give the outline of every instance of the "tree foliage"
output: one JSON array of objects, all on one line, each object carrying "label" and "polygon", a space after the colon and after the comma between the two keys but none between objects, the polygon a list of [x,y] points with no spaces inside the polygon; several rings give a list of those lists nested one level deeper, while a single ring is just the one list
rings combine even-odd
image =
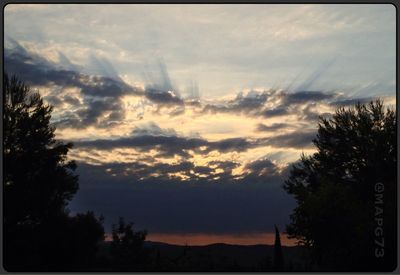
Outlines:
[{"label": "tree foliage", "polygon": [[78,189],[78,176],[73,173],[76,167],[75,162],[67,160],[67,153],[72,146],[71,142],[66,144],[55,140],[55,128],[50,126],[52,107],[44,103],[39,93],[33,93],[29,87],[15,77],[9,78],[4,74],[3,85],[3,96],[4,100],[3,119],[4,126],[3,155],[4,165],[3,188],[4,209],[3,214],[4,263],[6,269],[12,271],[28,271],[49,270],[57,271],[74,268],[79,269],[89,262],[94,253],[97,242],[103,238],[104,234],[101,220],[97,220],[93,213],[79,214],[74,217],[69,216],[66,206]]},{"label": "tree foliage", "polygon": [[54,139],[54,128],[50,127],[50,122],[52,107],[43,103],[42,99],[38,93],[32,93],[29,87],[15,77],[10,80],[4,75],[4,107],[3,112],[4,134],[3,150],[4,170],[4,176],[3,187],[5,203],[4,216],[4,223],[6,228],[11,228],[16,225],[28,224],[32,226],[39,224],[46,220],[63,213],[66,205],[78,189],[78,177],[72,173],[76,167],[75,163],[66,159],[68,150],[72,147],[71,143],[64,144]]},{"label": "tree foliage", "polygon": [[[287,227],[288,236],[299,239],[301,244],[308,246],[312,251],[317,265],[328,270],[390,270],[394,268],[396,260],[396,205],[397,181],[396,172],[397,158],[396,135],[397,127],[396,112],[390,108],[385,109],[382,101],[378,100],[365,105],[359,104],[350,108],[339,108],[331,119],[320,118],[317,137],[313,142],[318,152],[310,156],[302,155],[300,161],[292,167],[290,174],[284,185],[284,189],[295,198],[298,204],[291,216],[291,222]],[[382,237],[375,231],[379,225],[377,219],[378,214],[382,214],[385,257],[377,257],[376,252],[379,248],[376,242]],[[377,193],[377,184],[384,185],[382,213],[377,212],[380,200]]]}]

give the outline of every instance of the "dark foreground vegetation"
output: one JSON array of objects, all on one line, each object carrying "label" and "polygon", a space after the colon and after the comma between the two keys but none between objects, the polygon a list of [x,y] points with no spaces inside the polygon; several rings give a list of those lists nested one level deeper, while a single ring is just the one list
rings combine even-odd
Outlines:
[{"label": "dark foreground vegetation", "polygon": [[[192,246],[174,245],[162,243],[145,241],[144,246],[149,254],[149,260],[148,265],[145,270],[157,272],[168,271],[191,271],[195,272],[208,271],[241,271],[245,272],[256,271],[277,271],[274,266],[274,245],[250,245],[246,246],[242,245],[216,244],[201,246]],[[290,271],[300,271],[311,270],[310,261],[306,249],[299,246],[293,247],[282,247],[282,251],[286,262],[285,270]],[[110,249],[111,243],[105,242],[100,245],[98,254],[100,262],[98,266],[98,270],[107,271],[113,270],[105,264],[110,256]]]},{"label": "dark foreground vegetation", "polygon": [[50,127],[51,107],[45,104],[39,94],[31,92],[25,84],[14,77],[10,79],[5,75],[3,82],[3,158],[4,162],[3,191],[3,256],[4,268],[9,271],[287,271],[291,270],[300,271],[314,270],[331,271],[391,271],[396,267],[397,201],[397,150],[396,141],[397,127],[396,112],[385,108],[380,100],[364,105],[357,105],[350,109],[339,108],[330,120],[320,118],[317,138],[313,140],[318,152],[311,156],[302,156],[301,160],[292,167],[290,174],[284,185],[285,190],[295,198],[298,204],[291,216],[291,222],[287,227],[288,235],[300,240],[299,247],[281,247],[278,230],[274,246],[239,246],[216,244],[202,247],[188,246],[177,246],[146,242],[146,231],[134,231],[133,224],[127,223],[121,218],[113,227],[111,242],[104,242],[103,217],[97,217],[91,212],[70,215],[66,206],[78,190],[78,176],[74,174],[76,163],[67,160],[67,154],[72,145],[55,141],[54,128]]}]

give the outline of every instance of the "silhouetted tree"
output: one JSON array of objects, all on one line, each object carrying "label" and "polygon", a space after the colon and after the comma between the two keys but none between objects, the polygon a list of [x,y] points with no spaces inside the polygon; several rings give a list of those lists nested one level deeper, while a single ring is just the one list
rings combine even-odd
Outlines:
[{"label": "silhouetted tree", "polygon": [[114,270],[127,271],[138,271],[145,270],[147,266],[149,260],[148,253],[143,246],[147,233],[146,231],[133,231],[133,223],[125,223],[124,219],[120,217],[118,224],[112,224],[112,233],[111,254],[113,258],[112,263]]},{"label": "silhouetted tree", "polygon": [[282,249],[281,244],[279,231],[276,225],[275,226],[275,235],[274,250],[273,267],[275,271],[283,271],[284,269],[284,261]]},{"label": "silhouetted tree", "polygon": [[[315,262],[320,268],[328,270],[389,271],[396,266],[396,202],[397,186],[396,167],[397,161],[396,134],[397,128],[396,111],[384,107],[382,101],[378,100],[365,105],[359,104],[350,108],[338,108],[331,119],[320,118],[317,137],[313,141],[318,151],[311,156],[302,155],[300,162],[292,167],[289,178],[285,181],[284,188],[288,193],[293,195],[298,204],[291,216],[291,222],[287,227],[287,231],[290,236],[299,239],[300,243],[310,248]],[[382,242],[384,236],[384,256],[379,257],[380,246],[377,242]]]},{"label": "silhouetted tree", "polygon": [[32,93],[29,87],[15,77],[10,80],[5,74],[3,91],[4,99],[3,121],[4,125],[3,157],[4,161],[4,180],[3,184],[5,204],[4,215],[4,224],[6,229],[19,225],[25,225],[34,226],[63,212],[67,203],[78,190],[77,176],[72,173],[76,167],[75,162],[66,160],[68,150],[72,147],[71,143],[65,144],[54,140],[54,128],[49,126],[51,115],[52,107],[43,103],[42,99],[38,93]]},{"label": "silhouetted tree", "polygon": [[54,128],[50,126],[50,122],[52,107],[44,103],[39,93],[32,93],[29,87],[15,77],[9,78],[4,74],[3,79],[3,95],[4,99],[3,120],[4,126],[3,155],[4,165],[3,192],[4,203],[3,214],[4,266],[8,271],[30,271],[49,270],[58,271],[67,268],[77,268],[89,263],[94,252],[96,243],[102,239],[103,234],[101,222],[94,217],[93,213],[79,214],[74,217],[69,217],[66,206],[78,189],[78,178],[74,173],[76,166],[74,162],[67,160],[67,153],[72,146],[71,142],[66,144],[55,140]]},{"label": "silhouetted tree", "polygon": [[92,211],[83,214],[81,213],[71,217],[67,216],[61,217],[57,220],[53,220],[43,225],[41,230],[37,236],[40,240],[41,252],[46,261],[42,261],[41,270],[70,271],[93,271],[95,262],[95,257],[98,249],[98,245],[104,238],[104,229],[102,224],[103,220],[101,217],[97,219]]}]

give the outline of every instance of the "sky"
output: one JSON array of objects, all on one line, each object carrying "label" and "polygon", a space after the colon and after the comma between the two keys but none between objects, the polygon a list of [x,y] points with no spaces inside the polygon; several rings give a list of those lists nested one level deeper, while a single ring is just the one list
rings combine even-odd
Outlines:
[{"label": "sky", "polygon": [[[281,187],[291,168],[302,153],[309,155],[315,152],[312,141],[316,134],[318,115],[329,119],[339,106],[349,107],[358,101],[364,103],[379,97],[389,106],[395,106],[396,84],[396,9],[390,4],[252,4],[219,5],[215,4],[114,4],[8,4],[4,11],[4,44],[5,70],[10,74],[15,74],[37,91],[54,107],[51,123],[56,127],[56,139],[75,144],[68,157],[77,162],[80,188],[69,206],[71,213],[91,210],[104,215],[106,230],[121,216],[135,223],[135,228],[149,231],[148,239],[173,243],[204,244],[220,241],[239,244],[272,243],[275,223],[283,232],[296,202]],[[294,243],[283,235],[283,244]]]}]

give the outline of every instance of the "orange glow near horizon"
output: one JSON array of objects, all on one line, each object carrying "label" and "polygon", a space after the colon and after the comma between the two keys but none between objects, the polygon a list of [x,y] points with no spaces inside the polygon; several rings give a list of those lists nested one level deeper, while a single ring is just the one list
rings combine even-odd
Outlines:
[{"label": "orange glow near horizon", "polygon": [[[241,234],[208,234],[204,233],[186,234],[160,233],[148,233],[146,240],[150,241],[159,242],[178,245],[207,245],[216,243],[220,243],[242,245],[249,245],[264,244],[273,245],[275,238],[275,233],[263,233]],[[289,239],[286,234],[280,234],[281,242],[282,246],[295,246],[297,241],[298,240],[293,239]]]}]

